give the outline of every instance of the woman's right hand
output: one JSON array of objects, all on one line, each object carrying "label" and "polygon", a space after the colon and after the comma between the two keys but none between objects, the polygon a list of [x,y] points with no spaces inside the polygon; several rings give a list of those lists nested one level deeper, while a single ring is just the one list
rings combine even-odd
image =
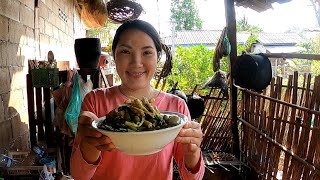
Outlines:
[{"label": "woman's right hand", "polygon": [[100,155],[101,150],[102,151],[111,151],[116,148],[109,137],[102,134],[98,131],[92,128],[91,124],[93,120],[98,118],[92,113],[82,113],[79,118],[78,121],[78,128],[77,133],[80,137],[81,138],[80,145],[80,149],[82,153],[84,159],[89,163],[93,163],[97,161]]}]

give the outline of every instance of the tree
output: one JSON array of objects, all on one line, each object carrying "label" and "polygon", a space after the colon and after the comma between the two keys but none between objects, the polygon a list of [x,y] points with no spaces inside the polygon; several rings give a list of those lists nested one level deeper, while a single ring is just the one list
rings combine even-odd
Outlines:
[{"label": "tree", "polygon": [[174,83],[178,82],[178,88],[182,90],[187,94],[190,94],[195,85],[199,84],[200,88],[213,74],[212,67],[212,59],[214,52],[203,45],[198,46],[184,47],[178,46],[176,50],[176,55],[173,60],[173,66],[171,75],[169,75],[167,81],[168,83],[166,88],[170,90]]},{"label": "tree", "polygon": [[194,0],[172,0],[171,3],[171,16],[170,20],[175,22],[176,24],[175,29],[178,30],[187,30],[202,29],[202,25],[203,21],[200,18],[198,14],[198,10],[196,7]]},{"label": "tree", "polygon": [[111,52],[111,48],[113,39],[112,31],[114,31],[120,26],[117,24],[113,24],[115,23],[108,22],[106,26],[102,28],[97,29],[93,29],[87,30],[86,35],[86,37],[96,37],[100,38],[101,42],[108,42],[108,45],[104,47],[102,47],[102,50],[106,52]]},{"label": "tree", "polygon": [[237,27],[237,32],[249,32],[253,33],[254,32],[262,32],[262,29],[261,28],[257,26],[251,25],[248,23],[248,18],[247,20],[246,16],[243,16],[238,22],[237,20],[236,29]]},{"label": "tree", "polygon": [[319,27],[320,25],[320,0],[310,0],[310,1],[312,4],[316,17]]}]

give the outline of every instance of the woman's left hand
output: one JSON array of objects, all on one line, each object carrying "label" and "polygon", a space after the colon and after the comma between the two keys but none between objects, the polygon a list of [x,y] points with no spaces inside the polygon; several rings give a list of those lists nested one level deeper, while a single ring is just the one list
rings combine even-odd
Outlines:
[{"label": "woman's left hand", "polygon": [[188,121],[183,127],[181,131],[179,133],[176,139],[176,142],[179,142],[183,144],[183,149],[185,157],[186,156],[193,156],[197,153],[200,153],[200,146],[203,138],[203,134],[201,129],[201,125],[199,123],[192,121]]}]

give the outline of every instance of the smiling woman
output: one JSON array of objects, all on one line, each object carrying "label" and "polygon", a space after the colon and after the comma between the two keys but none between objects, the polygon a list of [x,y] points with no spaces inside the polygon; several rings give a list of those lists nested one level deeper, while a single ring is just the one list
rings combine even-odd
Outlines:
[{"label": "smiling woman", "polygon": [[[177,162],[182,179],[202,179],[204,172],[204,163],[201,154],[200,146],[202,139],[202,131],[199,123],[189,121],[191,120],[189,111],[185,101],[178,97],[158,90],[151,86],[150,82],[155,73],[162,46],[160,40],[158,33],[152,25],[142,20],[135,20],[126,22],[120,26],[116,32],[113,42],[112,49],[117,71],[121,80],[121,85],[109,88],[97,89],[87,94],[83,101],[78,127],[77,136],[73,146],[73,151],[71,159],[71,173],[74,179],[106,179],[133,179],[160,179],[167,180],[172,179],[173,173],[173,159]],[[118,142],[113,143],[112,138],[102,134],[91,126],[93,120],[105,116],[118,107],[127,101],[129,97],[140,99],[147,96],[147,99],[153,99],[152,106],[156,107],[160,111],[174,112],[183,114],[187,117],[187,121],[175,138],[160,151],[147,155],[134,156],[126,154],[115,146]],[[147,141],[141,141],[139,146],[150,145]],[[92,113],[92,117],[83,113],[88,111]],[[161,138],[161,134],[157,134],[154,138]],[[154,139],[154,142],[160,139]]]}]

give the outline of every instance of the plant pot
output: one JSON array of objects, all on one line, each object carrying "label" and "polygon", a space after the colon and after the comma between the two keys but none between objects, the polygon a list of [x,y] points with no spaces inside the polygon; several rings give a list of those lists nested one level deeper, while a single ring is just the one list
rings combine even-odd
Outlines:
[{"label": "plant pot", "polygon": [[77,61],[79,68],[98,68],[101,52],[101,46],[100,39],[98,38],[81,38],[75,40],[74,48]]}]

